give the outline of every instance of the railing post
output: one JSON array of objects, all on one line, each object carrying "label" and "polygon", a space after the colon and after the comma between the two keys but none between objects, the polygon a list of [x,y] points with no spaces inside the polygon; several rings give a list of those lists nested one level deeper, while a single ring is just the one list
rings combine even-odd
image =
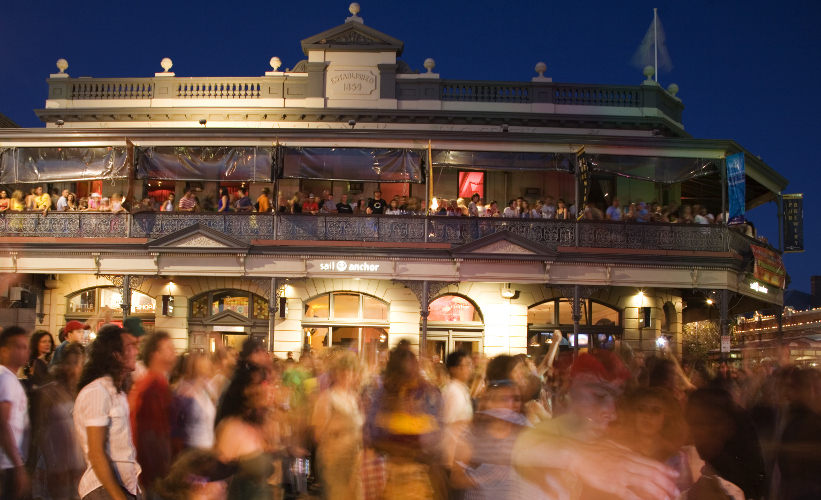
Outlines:
[{"label": "railing post", "polygon": [[274,211],[273,213],[272,211],[273,220],[272,224],[273,230],[273,239],[276,240],[278,239],[278,212]]},{"label": "railing post", "polygon": [[424,242],[428,244],[429,236],[429,217],[425,215],[424,226]]},{"label": "railing post", "polygon": [[126,213],[126,225],[127,223],[126,230],[126,238],[131,238],[131,230],[132,218],[132,214],[128,213],[127,215]]}]

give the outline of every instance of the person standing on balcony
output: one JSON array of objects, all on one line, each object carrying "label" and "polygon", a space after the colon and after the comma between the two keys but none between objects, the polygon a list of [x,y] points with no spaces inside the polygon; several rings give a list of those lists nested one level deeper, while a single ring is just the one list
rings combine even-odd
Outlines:
[{"label": "person standing on balcony", "polygon": [[220,187],[220,198],[218,202],[217,208],[217,212],[230,212],[230,200],[229,193],[227,187]]},{"label": "person standing on balcony", "polygon": [[480,203],[480,197],[479,193],[475,192],[471,195],[471,200],[468,206],[468,210],[469,216],[475,217],[479,216],[479,211],[478,207]]},{"label": "person standing on balcony", "polygon": [[179,211],[184,212],[194,212],[196,209],[196,200],[194,196],[193,189],[189,187],[185,189],[184,196],[180,200],[178,206]]},{"label": "person standing on balcony", "polygon": [[507,218],[519,218],[519,211],[516,199],[511,199],[509,202],[509,206],[505,208],[503,216]]},{"label": "person standing on balcony", "polygon": [[303,213],[310,213],[314,215],[318,213],[319,209],[318,205],[316,201],[316,198],[314,194],[310,194],[307,201],[303,203],[301,208]]},{"label": "person standing on balcony", "polygon": [[9,205],[9,210],[16,211],[23,211],[26,207],[23,197],[22,192],[18,190],[13,191]]},{"label": "person standing on balcony", "polygon": [[320,203],[320,212],[325,213],[337,213],[336,204],[334,201],[332,193],[326,191],[323,192],[323,199]]},{"label": "person standing on balcony", "polygon": [[44,216],[52,205],[52,201],[51,197],[48,193],[44,193],[42,187],[38,186],[35,190],[34,205],[34,209],[38,211],[43,211]]},{"label": "person standing on balcony", "polygon": [[606,220],[615,221],[621,221],[621,214],[620,201],[618,197],[614,198],[611,206],[607,208],[606,215]]},{"label": "person standing on balcony", "polygon": [[100,209],[101,203],[101,195],[95,192],[91,194],[88,202],[88,206],[87,211],[96,211]]},{"label": "person standing on balcony", "polygon": [[338,213],[353,214],[353,210],[352,206],[348,202],[348,195],[344,193],[341,197],[341,202],[336,204],[336,210]]},{"label": "person standing on balcony", "polygon": [[10,204],[11,200],[7,197],[7,193],[6,190],[0,190],[0,212],[4,212],[10,208]]},{"label": "person standing on balcony", "polygon": [[267,188],[263,188],[262,193],[257,200],[257,211],[261,213],[266,213],[271,211],[271,204],[269,196],[270,192],[270,189],[266,187]]},{"label": "person standing on balcony", "polygon": [[78,211],[78,205],[76,195],[70,192],[66,198],[66,204],[65,211]]},{"label": "person standing on balcony", "polygon": [[173,212],[174,210],[175,204],[174,206],[175,197],[174,193],[169,193],[167,200],[163,203],[161,207],[161,211],[166,212]]},{"label": "person standing on balcony", "polygon": [[248,188],[240,187],[238,190],[238,199],[236,202],[236,212],[253,212],[254,208],[250,198],[248,194]]},{"label": "person standing on balcony", "polygon": [[485,216],[490,217],[499,217],[500,215],[498,208],[498,203],[494,200],[489,204],[485,213]]},{"label": "person standing on balcony", "polygon": [[57,211],[62,212],[67,210],[69,191],[66,189],[64,189],[61,196],[58,199],[55,205]]},{"label": "person standing on balcony", "polygon": [[566,220],[571,218],[569,211],[566,206],[565,200],[560,198],[557,202],[556,219]]},{"label": "person standing on balcony", "polygon": [[384,212],[387,207],[387,203],[382,197],[382,192],[378,189],[374,191],[374,198],[369,199],[367,206],[366,213],[379,215],[384,213]]},{"label": "person standing on balcony", "polygon": [[128,213],[128,211],[123,205],[123,196],[119,193],[114,193],[111,198],[111,213]]},{"label": "person standing on balcony", "polygon": [[542,218],[547,219],[552,219],[556,218],[556,208],[553,202],[553,197],[547,196],[544,203],[542,207]]},{"label": "person standing on balcony", "polygon": [[23,328],[12,326],[0,332],[0,478],[2,478],[2,491],[0,495],[1,499],[22,499],[27,497],[30,483],[25,467],[26,451],[28,447],[29,431],[28,400],[25,390],[15,374],[27,363],[29,352],[26,332]]}]

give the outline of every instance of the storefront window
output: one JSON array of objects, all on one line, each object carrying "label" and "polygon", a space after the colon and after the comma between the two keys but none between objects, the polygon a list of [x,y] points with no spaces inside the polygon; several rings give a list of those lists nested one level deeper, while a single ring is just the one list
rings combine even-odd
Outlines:
[{"label": "storefront window", "polygon": [[253,300],[254,304],[254,317],[257,319],[269,319],[268,302],[263,299],[262,297],[254,296]]},{"label": "storefront window", "polygon": [[363,315],[364,319],[377,320],[388,320],[388,308],[386,304],[377,299],[365,296],[363,299]]},{"label": "storefront window", "polygon": [[548,325],[555,324],[555,300],[539,304],[528,309],[528,317],[527,321],[529,324]]},{"label": "storefront window", "polygon": [[329,319],[330,303],[330,295],[326,294],[315,298],[306,302],[305,305],[305,312],[304,317],[307,318]]},{"label": "storefront window", "polygon": [[231,291],[226,291],[213,294],[212,303],[211,314],[214,315],[224,311],[232,311],[243,316],[249,316],[249,297],[246,295],[241,295],[237,292]]},{"label": "storefront window", "polygon": [[478,312],[471,302],[462,297],[451,295],[446,295],[435,300],[429,305],[430,314],[428,318],[431,321],[454,322],[480,322],[481,318]]},{"label": "storefront window", "polygon": [[360,294],[334,293],[333,319],[344,319],[359,318],[360,316],[359,308]]},{"label": "storefront window", "polygon": [[70,313],[94,313],[96,310],[96,289],[92,289],[80,293],[70,298],[68,309]]},{"label": "storefront window", "polygon": [[[121,289],[112,287],[99,287],[92,289],[83,291],[69,298],[67,314],[72,315],[92,315],[99,312],[98,308],[106,308],[120,312],[122,305],[122,298]],[[156,307],[156,300],[148,295],[132,290],[130,314],[140,314],[153,315]]]},{"label": "storefront window", "polygon": [[[572,306],[569,300],[562,299],[558,301],[559,313],[559,325],[573,325],[574,323],[572,316]],[[580,311],[581,317],[579,323],[581,325],[586,325],[587,313],[587,301],[582,301]]]},{"label": "storefront window", "polygon": [[204,318],[208,316],[208,298],[207,294],[193,301],[192,304],[191,314],[193,318]]},{"label": "storefront window", "polygon": [[620,315],[618,310],[609,307],[599,303],[591,301],[591,324],[597,326],[619,326]]}]

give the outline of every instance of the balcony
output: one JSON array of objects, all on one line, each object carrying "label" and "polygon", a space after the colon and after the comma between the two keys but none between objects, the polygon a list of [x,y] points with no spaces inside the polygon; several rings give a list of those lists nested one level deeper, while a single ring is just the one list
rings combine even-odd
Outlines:
[{"label": "balcony", "polygon": [[190,226],[200,224],[239,240],[250,242],[254,240],[315,241],[347,241],[393,243],[440,243],[461,245],[501,231],[509,231],[548,248],[569,247],[613,249],[674,250],[702,252],[748,252],[750,246],[763,244],[720,225],[705,225],[587,221],[576,222],[567,220],[405,216],[329,215],[255,213],[206,213],[146,212],[131,214],[49,212],[46,216],[39,212],[5,212],[0,215],[0,238],[143,238],[151,240],[171,234]]}]

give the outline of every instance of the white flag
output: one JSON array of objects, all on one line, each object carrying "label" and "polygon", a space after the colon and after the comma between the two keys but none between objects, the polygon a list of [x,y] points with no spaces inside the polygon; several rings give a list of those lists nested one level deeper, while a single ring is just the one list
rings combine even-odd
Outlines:
[{"label": "white flag", "polygon": [[654,22],[652,22],[643,40],[633,56],[631,62],[635,67],[643,68],[647,66],[651,66],[655,67],[655,53],[654,49],[657,44],[658,51],[658,68],[656,68],[656,74],[661,70],[668,71],[672,70],[673,66],[665,43],[666,37],[660,20],[656,14]]}]

